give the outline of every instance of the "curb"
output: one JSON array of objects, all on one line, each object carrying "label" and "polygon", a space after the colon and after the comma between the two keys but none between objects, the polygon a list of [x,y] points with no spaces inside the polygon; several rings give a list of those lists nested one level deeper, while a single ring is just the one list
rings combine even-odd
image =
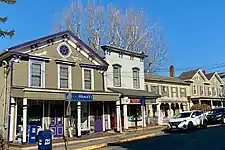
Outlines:
[{"label": "curb", "polygon": [[110,146],[114,146],[120,144],[128,142],[135,141],[143,139],[146,139],[157,136],[164,135],[164,133],[154,133],[152,134],[143,135],[139,136],[130,138],[124,139],[119,140],[119,141],[107,143],[102,144],[98,144],[89,146],[82,148],[77,148],[71,150],[93,150],[102,148]]}]

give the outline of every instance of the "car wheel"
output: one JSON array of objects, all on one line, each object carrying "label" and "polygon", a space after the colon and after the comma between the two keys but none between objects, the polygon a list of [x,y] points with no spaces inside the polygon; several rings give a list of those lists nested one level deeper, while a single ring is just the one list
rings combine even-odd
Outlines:
[{"label": "car wheel", "polygon": [[188,125],[188,129],[189,131],[193,130],[194,127],[192,122],[189,122]]},{"label": "car wheel", "polygon": [[205,119],[203,122],[203,128],[207,128],[207,121]]}]

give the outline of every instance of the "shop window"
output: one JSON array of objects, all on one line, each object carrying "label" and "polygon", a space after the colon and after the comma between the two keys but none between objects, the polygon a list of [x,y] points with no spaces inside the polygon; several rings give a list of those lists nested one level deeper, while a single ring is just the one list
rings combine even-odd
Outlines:
[{"label": "shop window", "polygon": [[36,61],[30,60],[29,65],[30,72],[29,79],[29,86],[32,87],[44,87],[45,75],[45,62],[40,61]]},{"label": "shop window", "polygon": [[89,69],[84,69],[84,89],[87,90],[92,90],[92,71]]},{"label": "shop window", "polygon": [[113,65],[113,82],[115,87],[121,87],[121,66],[117,64],[115,65]]},{"label": "shop window", "polygon": [[71,84],[71,66],[65,65],[59,65],[58,69],[59,73],[59,88],[67,88],[65,89],[69,88],[72,88],[70,82]]},{"label": "shop window", "polygon": [[140,88],[140,84],[139,73],[139,68],[133,68],[133,88]]}]

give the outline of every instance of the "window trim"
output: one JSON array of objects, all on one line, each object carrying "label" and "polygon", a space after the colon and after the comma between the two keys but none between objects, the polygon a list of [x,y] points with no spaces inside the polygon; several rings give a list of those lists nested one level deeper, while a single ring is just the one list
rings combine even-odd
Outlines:
[{"label": "window trim", "polygon": [[[85,90],[90,90],[90,91],[94,90],[94,70],[90,68],[87,68],[83,67],[82,70],[82,89]],[[90,70],[91,72],[91,89],[85,89],[85,85],[84,76],[84,70]]]},{"label": "window trim", "polygon": [[[140,88],[140,69],[136,67],[135,67],[133,68],[132,69],[132,74],[133,84],[133,88],[138,89]],[[137,71],[138,72],[138,76],[137,80],[139,81],[137,81],[138,85],[136,87],[134,84],[134,78],[135,80],[134,75],[134,71]]]},{"label": "window trim", "polygon": [[[121,80],[122,76],[121,69],[122,71],[122,66],[118,64],[114,64],[112,65],[113,67],[113,72],[112,70],[113,74],[113,86],[116,87],[121,87],[122,85],[121,81],[123,80]],[[120,69],[120,73],[119,78],[120,78],[119,83],[119,85],[116,85],[114,79],[114,67],[118,67]]]},{"label": "window trim", "polygon": [[[197,95],[197,89],[197,85],[193,85],[193,95]],[[196,92],[194,92],[195,90]]]},{"label": "window trim", "polygon": [[[70,47],[66,42],[64,42],[60,43],[57,47],[57,51],[60,56],[64,58],[67,58],[71,56],[72,52],[71,48]],[[60,51],[60,47],[63,45],[67,46],[69,50],[69,54],[65,56],[62,55]]]},{"label": "window trim", "polygon": [[[58,79],[58,89],[72,89],[72,66],[70,65],[61,64],[57,64]],[[68,68],[68,88],[60,88],[60,66],[67,66]]]},{"label": "window trim", "polygon": [[[45,61],[35,60],[33,60],[29,59],[28,71],[29,71],[28,81],[28,85],[29,87],[40,88],[45,88]],[[32,84],[32,76],[31,78],[32,74],[31,76],[32,69],[31,71],[32,63],[40,63],[41,65],[41,86],[34,86],[30,85]]]}]

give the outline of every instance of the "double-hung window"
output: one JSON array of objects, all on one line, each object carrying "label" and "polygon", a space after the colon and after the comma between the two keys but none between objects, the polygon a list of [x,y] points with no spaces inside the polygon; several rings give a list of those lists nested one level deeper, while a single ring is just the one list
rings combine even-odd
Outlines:
[{"label": "double-hung window", "polygon": [[89,69],[84,69],[84,89],[87,90],[92,90],[92,71]]},{"label": "double-hung window", "polygon": [[137,68],[133,68],[133,88],[140,88],[140,84],[139,73],[139,69]]},{"label": "double-hung window", "polygon": [[59,65],[58,68],[58,72],[59,76],[58,81],[58,88],[63,88],[67,89],[70,88],[70,89],[72,88],[71,85],[72,87],[71,83],[72,85],[71,80],[71,66],[69,65],[65,65],[57,64]]},{"label": "double-hung window", "polygon": [[30,71],[29,80],[29,86],[32,87],[39,87],[44,88],[45,84],[44,80],[45,81],[44,77],[45,79],[45,62],[39,61],[30,60],[29,63],[29,71],[30,69],[29,73]]},{"label": "double-hung window", "polygon": [[121,66],[117,64],[115,65],[113,65],[113,83],[115,87],[121,87]]}]

